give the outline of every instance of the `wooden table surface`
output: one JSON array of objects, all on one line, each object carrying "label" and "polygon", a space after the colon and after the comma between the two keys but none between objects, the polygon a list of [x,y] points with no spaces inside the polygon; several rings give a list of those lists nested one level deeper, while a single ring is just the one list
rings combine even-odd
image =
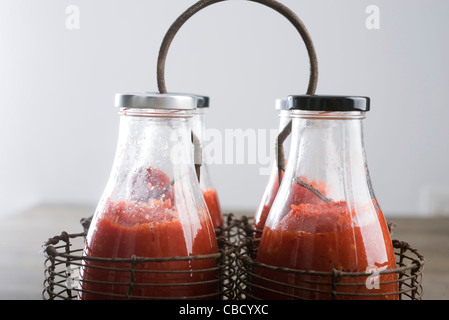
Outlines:
[{"label": "wooden table surface", "polygon": [[419,252],[425,259],[423,276],[424,300],[449,300],[449,217],[421,218],[391,218],[387,220],[395,222],[396,226],[393,230],[392,238],[407,242]]},{"label": "wooden table surface", "polygon": [[[42,300],[42,294],[44,275],[44,259],[40,246],[49,238],[60,234],[63,230],[73,234],[82,231],[80,219],[91,215],[93,211],[92,207],[70,206],[39,206],[16,215],[0,219],[0,299],[17,300]],[[425,262],[423,281],[424,295],[423,300],[449,300],[449,218],[396,218],[387,216],[387,220],[394,222],[396,226],[393,232],[393,238],[407,242],[424,256]]]}]

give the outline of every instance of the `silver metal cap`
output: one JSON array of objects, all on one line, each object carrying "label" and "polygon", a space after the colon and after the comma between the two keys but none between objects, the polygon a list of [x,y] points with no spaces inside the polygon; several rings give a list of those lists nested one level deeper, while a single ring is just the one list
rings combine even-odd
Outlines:
[{"label": "silver metal cap", "polygon": [[281,111],[282,110],[288,110],[287,103],[287,98],[278,98],[280,99],[276,99],[275,104],[275,110]]},{"label": "silver metal cap", "polygon": [[197,108],[198,100],[194,95],[171,93],[163,94],[151,92],[144,92],[142,93],[117,93],[115,96],[115,106],[121,108],[138,108],[161,109],[186,110],[193,110]]}]

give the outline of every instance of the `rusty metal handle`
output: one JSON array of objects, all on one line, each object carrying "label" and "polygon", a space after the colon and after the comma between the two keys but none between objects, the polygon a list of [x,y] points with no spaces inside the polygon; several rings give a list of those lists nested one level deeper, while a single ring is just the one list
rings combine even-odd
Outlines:
[{"label": "rusty metal handle", "polygon": [[[246,0],[248,1],[258,3],[266,6],[278,12],[290,21],[299,33],[306,47],[310,61],[310,72],[308,88],[306,93],[311,95],[315,94],[318,80],[318,62],[314,46],[311,37],[304,24],[294,12],[284,5],[274,0]],[[157,78],[158,88],[160,93],[167,93],[165,78],[165,67],[167,55],[171,44],[176,34],[184,24],[188,20],[195,14],[205,8],[213,4],[229,0],[200,0],[190,7],[178,17],[170,27],[165,35],[160,48],[157,64]],[[291,129],[291,120],[285,129],[278,137],[276,145],[276,156],[279,175],[279,184],[282,177],[282,172],[284,168],[285,159],[283,143],[290,133]]]}]

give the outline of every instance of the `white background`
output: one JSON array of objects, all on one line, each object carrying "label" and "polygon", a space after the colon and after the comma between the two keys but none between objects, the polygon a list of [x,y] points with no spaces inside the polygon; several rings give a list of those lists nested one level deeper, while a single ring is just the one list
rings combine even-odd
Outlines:
[{"label": "white background", "polygon": [[[117,139],[119,118],[113,105],[114,93],[126,91],[157,91],[156,74],[157,56],[162,39],[172,22],[195,1],[177,0],[164,1],[122,0],[0,0],[0,216],[11,215],[40,204],[70,204],[95,205],[103,191],[111,168]],[[389,215],[429,215],[449,211],[449,108],[446,97],[449,86],[449,25],[447,0],[343,0],[281,0],[296,13],[308,28],[317,50],[320,74],[317,94],[368,95],[372,100],[372,108],[365,123],[365,142],[371,176],[376,195],[385,213]],[[274,99],[291,94],[304,94],[307,87],[309,67],[305,46],[293,26],[281,15],[261,5],[242,1],[229,1],[206,8],[187,22],[173,41],[167,60],[166,79],[168,91],[196,93],[210,96],[212,103],[207,126],[221,130],[239,128],[268,129],[277,127],[278,121],[274,108]],[[259,165],[215,165],[211,170],[224,210],[256,210],[268,177],[259,175]],[[370,30],[365,27],[366,7],[375,4],[380,8],[380,30]],[[66,27],[68,5],[77,5],[80,11],[80,29],[71,30]]]}]

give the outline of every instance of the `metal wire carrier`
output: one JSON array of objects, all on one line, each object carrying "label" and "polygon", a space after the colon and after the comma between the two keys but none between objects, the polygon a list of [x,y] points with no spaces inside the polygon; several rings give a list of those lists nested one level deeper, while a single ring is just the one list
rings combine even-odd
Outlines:
[{"label": "metal wire carrier", "polygon": [[[87,232],[72,234],[65,232],[51,238],[42,245],[45,257],[44,286],[42,296],[44,300],[76,300],[81,294],[88,295],[94,299],[148,299],[155,300],[174,299],[178,300],[188,299],[228,300],[234,298],[234,283],[231,279],[235,276],[234,259],[234,248],[224,236],[231,234],[224,228],[218,228],[217,233],[218,252],[214,254],[179,257],[152,258],[132,256],[128,259],[104,258],[89,257],[83,255],[84,242]],[[104,272],[110,272],[114,274],[114,281],[95,281],[89,280],[89,284],[94,284],[96,288],[100,287],[108,289],[95,292],[83,289],[80,277],[81,268],[85,270],[100,270]],[[184,288],[189,287],[192,293],[204,286],[212,287],[216,290],[208,290],[209,293],[203,294],[183,296]],[[215,260],[214,266],[205,268],[189,268],[196,261],[209,261],[208,266]],[[193,281],[185,282],[193,273],[201,275]],[[147,292],[159,292],[156,296],[138,294],[143,291]],[[173,270],[172,266],[186,266],[182,271],[178,268]],[[160,292],[168,292],[167,297],[161,296]],[[205,280],[201,280],[203,274],[208,275]],[[156,264],[158,268],[151,268]]]},{"label": "metal wire carrier", "polygon": [[[337,269],[327,272],[321,272],[313,270],[299,270],[264,264],[256,261],[258,243],[261,239],[253,235],[262,231],[254,229],[251,219],[244,218],[237,227],[237,232],[239,239],[245,239],[239,243],[235,250],[236,271],[235,298],[241,300],[247,299],[251,300],[270,299],[292,299],[296,300],[317,299],[338,300],[343,299],[358,299],[369,300],[395,297],[400,300],[421,300],[423,295],[422,280],[425,259],[420,253],[406,242],[398,240],[392,240],[396,261],[396,268],[380,271],[376,274],[368,272],[345,272]],[[379,286],[388,285],[397,289],[386,293],[382,290],[379,294],[374,290],[367,290],[367,282],[371,279],[378,279],[389,274],[388,281],[380,281]],[[271,275],[269,277],[263,276],[267,274]]]},{"label": "metal wire carrier", "polygon": [[[366,279],[372,274],[363,272],[345,272],[335,269],[329,272],[289,269],[257,262],[255,258],[258,238],[253,235],[259,232],[253,228],[252,219],[244,216],[237,219],[233,214],[227,214],[225,226],[216,230],[219,251],[214,254],[198,256],[155,258],[133,256],[127,259],[97,258],[83,256],[84,242],[90,222],[90,218],[81,220],[84,232],[71,234],[64,232],[49,239],[43,246],[45,257],[44,288],[41,296],[46,300],[63,299],[77,299],[80,294],[91,294],[100,299],[208,299],[231,300],[260,299],[268,295],[281,299],[307,299],[312,298],[335,299],[371,299],[382,298],[386,293],[378,294],[359,289],[366,286]],[[397,290],[387,293],[401,299],[420,300],[423,294],[422,279],[424,264],[424,257],[405,242],[393,239],[397,269],[380,271],[379,276],[390,274],[397,276],[388,283],[397,284]],[[318,74],[318,64],[314,46],[310,36],[304,25],[294,12],[275,0],[247,0],[264,5],[276,11],[289,20],[298,31],[306,47],[310,60],[310,73],[307,94],[314,95],[317,86]],[[169,48],[175,36],[184,23],[196,13],[209,6],[227,0],[200,0],[185,11],[171,26],[164,38],[160,48],[157,66],[157,80],[160,93],[167,93],[165,81],[165,64]],[[81,268],[89,268],[110,271],[119,276],[110,281],[96,281],[97,284],[110,289],[99,292],[84,292],[79,275]],[[189,264],[204,260],[215,261],[214,266],[205,269],[151,268],[151,264],[168,265],[179,262]],[[276,146],[280,182],[285,160],[282,144],[291,131],[291,121],[279,135]],[[215,292],[194,296],[174,295],[172,290],[181,292],[180,287],[215,285]],[[182,273],[213,273],[214,277],[199,281],[183,282]],[[146,287],[145,293],[164,288],[168,295],[142,295],[137,293]],[[176,281],[158,281],[146,282],[141,279],[176,279]],[[265,270],[276,277],[263,276]]]},{"label": "metal wire carrier", "polygon": [[[257,240],[253,235],[258,232],[251,224],[252,219],[245,216],[237,218],[232,214],[226,214],[225,226],[216,230],[219,250],[216,254],[186,257],[148,258],[134,256],[128,259],[111,259],[86,257],[82,255],[84,240],[86,232],[71,234],[63,232],[44,243],[45,263],[43,300],[63,299],[68,300],[76,299],[83,290],[80,285],[79,270],[87,262],[96,262],[90,267],[109,270],[128,275],[123,282],[98,282],[111,288],[110,293],[96,293],[97,299],[173,299],[244,300],[261,299],[260,294],[266,291],[280,299],[306,299],[314,296],[326,299],[376,299],[386,294],[360,292],[359,288],[366,286],[366,279],[373,274],[361,272],[343,272],[339,270],[333,270],[329,272],[319,272],[312,270],[296,270],[258,263],[255,259]],[[397,265],[397,269],[380,271],[379,276],[386,274],[397,274],[397,291],[388,293],[396,296],[401,300],[421,300],[423,295],[422,280],[424,264],[424,257],[407,243],[399,240],[393,240]],[[191,270],[150,270],[141,268],[142,264],[155,263],[170,263],[182,261],[191,261],[211,258],[216,261],[216,267],[192,271],[194,272],[215,272],[215,280],[184,283],[143,283],[138,281],[136,275],[157,273],[160,278],[191,273]],[[215,284],[216,290],[211,294],[195,296],[157,297],[135,295],[136,288],[166,286],[175,289],[181,286],[198,286]],[[273,271],[280,277],[276,280],[262,277],[256,271],[262,269]],[[300,280],[287,282],[280,280],[286,278]],[[120,288],[118,295],[116,288]],[[117,268],[118,264],[124,267]]]}]

